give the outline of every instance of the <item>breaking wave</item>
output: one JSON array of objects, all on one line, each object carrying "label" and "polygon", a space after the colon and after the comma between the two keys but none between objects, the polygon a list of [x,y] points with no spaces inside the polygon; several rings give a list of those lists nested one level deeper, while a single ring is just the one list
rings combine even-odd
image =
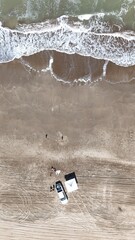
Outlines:
[{"label": "breaking wave", "polygon": [[27,56],[46,50],[55,50],[59,52],[63,52],[68,54],[72,54],[76,53],[83,56],[90,56],[97,59],[101,59],[108,60],[118,65],[126,67],[135,65],[135,33],[131,31],[124,31],[122,25],[112,24],[104,19],[105,15],[101,13],[91,15],[74,17],[62,16],[55,20],[49,20],[41,23],[35,24],[26,24],[18,25],[16,29],[13,30],[2,26],[2,23],[0,26],[0,62],[3,63],[11,61],[16,58],[18,59],[23,56]]}]

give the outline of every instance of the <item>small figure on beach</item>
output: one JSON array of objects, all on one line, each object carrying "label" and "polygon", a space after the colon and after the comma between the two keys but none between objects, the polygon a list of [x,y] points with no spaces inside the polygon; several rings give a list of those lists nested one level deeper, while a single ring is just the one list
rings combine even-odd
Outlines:
[{"label": "small figure on beach", "polygon": [[55,171],[56,173],[56,167],[55,169],[52,165],[51,170],[50,177]]},{"label": "small figure on beach", "polygon": [[59,175],[61,171],[62,170],[55,170],[57,169],[52,166],[51,169],[50,177],[54,172],[56,175]]},{"label": "small figure on beach", "polygon": [[55,185],[53,183],[53,186],[50,186],[50,192],[54,191],[55,189]]}]

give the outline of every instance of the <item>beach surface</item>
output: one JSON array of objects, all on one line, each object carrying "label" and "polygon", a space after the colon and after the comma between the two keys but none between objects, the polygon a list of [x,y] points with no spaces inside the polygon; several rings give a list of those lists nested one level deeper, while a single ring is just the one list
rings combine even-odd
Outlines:
[{"label": "beach surface", "polygon": [[[124,70],[115,70],[114,65],[110,64],[106,79],[83,84],[83,82],[68,84],[58,81],[51,75],[49,71],[44,72],[40,70],[35,71],[25,64],[24,66],[20,61],[14,60],[13,62],[0,65],[0,177],[0,235],[2,240],[11,240],[44,239],[49,240],[54,239],[65,240],[69,239],[76,240],[104,240],[109,239],[116,240],[134,240],[135,232],[135,164],[134,158],[135,154],[135,110],[134,106],[135,100],[135,88],[134,81],[128,81],[134,78],[134,67]],[[78,182],[78,190],[72,193],[68,194],[69,200],[67,205],[62,205],[59,200],[56,192],[50,192],[50,186],[60,179],[64,184],[64,175],[71,172],[75,172]],[[50,177],[50,171],[52,166],[62,171],[57,177],[54,173]],[[38,61],[35,64],[37,68]],[[121,78],[117,76],[122,74]]]}]

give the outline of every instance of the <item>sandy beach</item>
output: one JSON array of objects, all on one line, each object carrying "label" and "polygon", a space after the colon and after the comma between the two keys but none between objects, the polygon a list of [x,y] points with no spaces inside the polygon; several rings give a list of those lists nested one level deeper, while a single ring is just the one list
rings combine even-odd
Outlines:
[{"label": "sandy beach", "polygon": [[[128,240],[134,239],[135,233],[135,193],[134,189],[135,183],[135,163],[134,159],[135,153],[135,114],[134,101],[135,97],[134,88],[134,82],[128,83],[112,84],[106,81],[100,81],[94,84],[77,84],[71,85],[56,81],[49,73],[32,71],[18,61],[0,66],[1,73],[0,80],[0,180],[0,234],[2,240],[55,239],[64,240],[70,239],[75,240],[84,240],[88,239],[103,240],[107,239]],[[78,181],[78,185],[79,189],[75,192],[69,194],[69,201],[67,205],[63,206],[60,202],[56,193],[49,191],[50,185],[54,184],[59,179],[64,182],[64,175],[75,170]],[[61,170],[60,176],[50,175],[51,166]],[[132,69],[129,74],[133,74]]]}]

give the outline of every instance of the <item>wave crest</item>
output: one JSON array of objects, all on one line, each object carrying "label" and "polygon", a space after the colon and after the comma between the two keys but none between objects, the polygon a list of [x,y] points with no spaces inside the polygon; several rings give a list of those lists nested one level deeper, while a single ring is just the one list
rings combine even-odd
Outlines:
[{"label": "wave crest", "polygon": [[[99,20],[104,19],[101,13],[95,21],[95,16],[90,16],[87,20],[88,22],[79,19],[79,16],[76,21],[75,21],[67,16],[63,16],[59,18],[55,21],[47,21],[43,23],[37,24],[22,25],[18,26],[18,29],[13,30],[5,28],[0,25],[0,62],[2,63],[11,61],[16,58],[19,58],[23,56],[28,56],[41,51],[46,50],[55,50],[59,52],[64,52],[68,54],[76,53],[85,56],[90,56],[99,59],[103,59],[111,61],[116,64],[122,66],[131,66],[135,64],[135,32],[114,32],[114,28],[102,21],[99,26]],[[93,26],[93,20],[96,23]],[[98,26],[98,32],[96,27],[96,26]]]}]

